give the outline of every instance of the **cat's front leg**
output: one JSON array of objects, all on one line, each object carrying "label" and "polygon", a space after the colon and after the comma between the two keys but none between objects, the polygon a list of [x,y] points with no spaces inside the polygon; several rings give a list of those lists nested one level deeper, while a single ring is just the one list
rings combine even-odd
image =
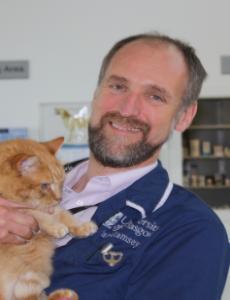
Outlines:
[{"label": "cat's front leg", "polygon": [[56,238],[60,238],[64,237],[68,232],[69,234],[69,228],[64,223],[58,222],[60,221],[56,218],[55,214],[49,214],[45,212],[32,209],[28,210],[27,210],[37,221],[39,225],[40,230]]},{"label": "cat's front leg", "polygon": [[82,237],[86,237],[93,234],[97,231],[98,227],[97,226],[94,222],[91,221],[83,223],[82,224],[78,223],[76,219],[71,213],[60,208],[57,208],[55,213],[60,222],[64,224],[68,227],[69,231],[73,236]]}]

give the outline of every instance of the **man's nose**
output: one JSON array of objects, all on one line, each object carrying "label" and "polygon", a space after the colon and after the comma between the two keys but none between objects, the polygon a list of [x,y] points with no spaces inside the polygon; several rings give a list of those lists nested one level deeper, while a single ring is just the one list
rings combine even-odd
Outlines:
[{"label": "man's nose", "polygon": [[126,94],[124,98],[120,100],[119,111],[121,115],[126,117],[129,116],[134,115],[132,116],[137,116],[140,114],[141,110],[141,98],[139,94],[129,92],[131,93]]}]

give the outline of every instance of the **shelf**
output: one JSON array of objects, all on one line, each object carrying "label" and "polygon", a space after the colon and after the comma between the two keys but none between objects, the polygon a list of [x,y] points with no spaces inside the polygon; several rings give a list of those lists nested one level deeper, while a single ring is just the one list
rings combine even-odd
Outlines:
[{"label": "shelf", "polygon": [[230,157],[228,156],[215,156],[211,155],[209,156],[187,156],[183,157],[183,160],[198,160],[196,159],[201,160],[211,160],[226,159],[230,159]]},{"label": "shelf", "polygon": [[204,124],[202,125],[193,125],[189,127],[189,130],[198,130],[202,129],[202,130],[206,129],[211,130],[218,130],[218,129],[222,130],[226,129],[230,129],[230,124]]},{"label": "shelf", "polygon": [[228,186],[210,186],[198,187],[190,186],[186,186],[186,188],[193,190],[213,190],[222,189],[220,190],[226,189],[230,189],[230,187]]},{"label": "shelf", "polygon": [[191,190],[210,205],[213,206],[230,205],[230,199],[229,197],[230,193],[230,121],[229,117],[230,107],[230,98],[201,98],[199,104],[199,108],[192,125],[182,134],[183,150],[183,154],[182,161],[183,165],[184,183],[187,188]]}]

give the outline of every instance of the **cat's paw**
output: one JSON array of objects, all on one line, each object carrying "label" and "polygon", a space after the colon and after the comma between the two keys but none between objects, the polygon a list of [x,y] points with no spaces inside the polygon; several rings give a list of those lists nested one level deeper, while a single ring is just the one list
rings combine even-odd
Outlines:
[{"label": "cat's paw", "polygon": [[48,296],[48,300],[77,300],[79,299],[77,293],[73,291],[68,289],[59,289],[61,290],[57,290],[53,292]]},{"label": "cat's paw", "polygon": [[90,221],[90,222],[83,223],[82,225],[78,226],[73,226],[69,228],[70,232],[73,236],[81,237],[85,237],[89,236],[93,234],[97,231],[98,227],[95,222]]},{"label": "cat's paw", "polygon": [[69,230],[67,226],[63,224],[55,224],[55,226],[53,226],[53,227],[49,229],[49,235],[50,233],[53,237],[57,238],[61,238],[65,236],[65,235],[69,233]]}]

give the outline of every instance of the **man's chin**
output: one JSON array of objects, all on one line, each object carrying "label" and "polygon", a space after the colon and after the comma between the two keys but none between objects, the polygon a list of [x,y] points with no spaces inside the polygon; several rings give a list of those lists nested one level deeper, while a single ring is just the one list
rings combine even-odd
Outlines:
[{"label": "man's chin", "polygon": [[152,149],[143,153],[145,152],[140,153],[136,153],[132,151],[107,151],[103,153],[92,153],[95,159],[102,165],[106,167],[118,168],[122,168],[133,167],[145,162],[155,155],[155,151],[156,150]]},{"label": "man's chin", "polygon": [[147,142],[147,135],[143,135],[140,139],[140,135],[138,138],[138,141],[131,140],[124,136],[119,138],[115,135],[108,135],[108,131],[100,128],[93,128],[89,125],[89,146],[92,153],[96,160],[102,164],[103,166],[117,168],[123,168],[136,166],[152,158],[158,150],[160,145],[154,146]]},{"label": "man's chin", "polygon": [[131,147],[139,143],[142,143],[143,139],[143,134],[142,132],[134,133],[115,130],[113,131],[106,131],[102,132],[103,135],[107,141],[111,148],[115,148],[118,153],[118,151],[121,152],[125,150],[122,150],[129,146]]},{"label": "man's chin", "polygon": [[94,155],[95,158],[102,166],[107,167],[119,169],[132,167],[136,165],[137,164],[133,164],[129,161],[126,161],[126,160],[115,157],[107,157],[102,159],[101,157],[95,157]]}]

